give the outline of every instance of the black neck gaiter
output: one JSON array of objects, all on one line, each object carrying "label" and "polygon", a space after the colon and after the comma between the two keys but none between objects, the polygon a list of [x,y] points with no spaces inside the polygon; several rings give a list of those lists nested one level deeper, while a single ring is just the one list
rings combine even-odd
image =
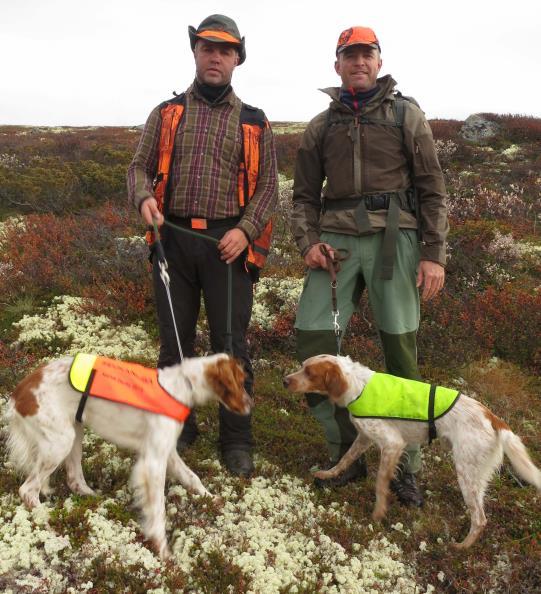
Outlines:
[{"label": "black neck gaiter", "polygon": [[232,89],[231,84],[229,83],[225,85],[218,86],[210,85],[205,83],[201,83],[196,79],[194,84],[196,89],[205,99],[211,103],[215,103],[220,99],[226,96]]}]

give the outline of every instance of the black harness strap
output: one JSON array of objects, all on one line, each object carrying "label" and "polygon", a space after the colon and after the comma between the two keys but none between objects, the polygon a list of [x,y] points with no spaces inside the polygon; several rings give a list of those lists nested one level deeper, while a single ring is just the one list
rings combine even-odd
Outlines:
[{"label": "black harness strap", "polygon": [[94,379],[95,371],[96,370],[92,369],[86,386],[84,391],[81,396],[78,408],[76,414],[75,418],[78,423],[82,423],[82,417],[86,404],[89,395],[90,389]]},{"label": "black harness strap", "polygon": [[437,438],[437,432],[435,424],[434,415],[435,404],[436,388],[436,384],[431,384],[430,386],[428,408],[428,440],[429,446],[433,440]]}]

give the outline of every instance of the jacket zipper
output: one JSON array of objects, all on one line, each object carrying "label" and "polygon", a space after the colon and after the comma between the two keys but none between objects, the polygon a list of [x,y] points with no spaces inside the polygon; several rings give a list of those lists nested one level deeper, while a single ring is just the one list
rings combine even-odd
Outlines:
[{"label": "jacket zipper", "polygon": [[361,172],[361,132],[358,115],[356,115],[350,129],[350,136],[353,143],[353,164],[354,190],[355,194],[359,196],[362,194]]}]

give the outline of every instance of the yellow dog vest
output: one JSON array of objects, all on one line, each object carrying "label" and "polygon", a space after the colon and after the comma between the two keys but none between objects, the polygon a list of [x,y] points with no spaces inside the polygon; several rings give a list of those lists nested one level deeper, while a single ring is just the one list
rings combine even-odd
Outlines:
[{"label": "yellow dog vest", "polygon": [[436,429],[434,421],[449,412],[460,396],[459,391],[414,380],[406,379],[383,373],[375,373],[368,382],[359,396],[346,407],[352,416],[362,418],[385,418],[428,422],[429,428],[429,444],[436,436]]},{"label": "yellow dog vest", "polygon": [[120,361],[94,355],[80,353],[75,356],[70,369],[69,378],[71,386],[77,391],[83,394],[76,419],[80,422],[87,396],[96,397],[131,406],[154,413],[168,416],[183,423],[190,413],[190,409],[176,399],[159,384],[158,377],[158,370],[147,368],[138,364]]}]

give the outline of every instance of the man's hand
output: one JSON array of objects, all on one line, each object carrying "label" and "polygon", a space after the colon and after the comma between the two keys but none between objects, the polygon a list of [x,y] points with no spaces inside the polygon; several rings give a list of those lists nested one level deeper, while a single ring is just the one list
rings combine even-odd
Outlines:
[{"label": "man's hand", "polygon": [[242,230],[237,227],[226,232],[218,244],[218,248],[221,253],[221,259],[225,260],[225,264],[229,264],[235,260],[245,250],[248,245],[248,239]]},{"label": "man's hand", "polygon": [[153,225],[153,220],[156,220],[158,226],[162,225],[164,221],[164,218],[161,212],[159,211],[156,199],[153,197],[149,197],[144,200],[141,206],[140,211],[141,216],[146,223],[151,226]]},{"label": "man's hand", "polygon": [[427,260],[421,260],[419,264],[416,284],[418,288],[422,286],[422,300],[429,300],[436,296],[443,287],[445,278],[445,270],[443,266],[435,262]]},{"label": "man's hand", "polygon": [[314,269],[320,268],[327,269],[327,262],[326,258],[322,252],[320,246],[324,245],[327,249],[331,257],[334,258],[334,249],[329,244],[323,243],[318,243],[311,246],[308,252],[305,254],[304,259],[305,263],[309,268]]}]

